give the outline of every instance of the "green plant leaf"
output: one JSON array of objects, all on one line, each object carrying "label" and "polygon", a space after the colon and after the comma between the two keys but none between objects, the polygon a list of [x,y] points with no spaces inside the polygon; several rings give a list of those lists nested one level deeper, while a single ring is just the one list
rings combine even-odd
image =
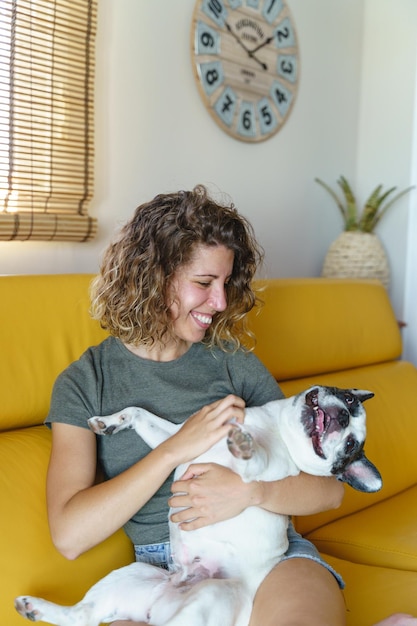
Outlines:
[{"label": "green plant leaf", "polygon": [[[359,222],[359,230],[367,232],[368,227],[372,222],[382,200],[385,195],[384,193],[381,199],[381,195],[382,185],[380,184],[373,190],[366,202]],[[386,192],[390,194],[390,191]]]},{"label": "green plant leaf", "polygon": [[[383,207],[375,215],[370,226],[369,230],[364,232],[372,232],[380,220],[390,207],[396,202],[403,196],[411,191],[415,186],[410,186],[397,194]],[[385,198],[387,198],[389,194],[397,188],[395,187],[385,194]]]},{"label": "green plant leaf", "polygon": [[344,224],[344,230],[349,231],[353,231],[372,232],[382,217],[391,206],[404,195],[415,187],[411,186],[398,193],[388,201],[388,200],[398,187],[392,187],[383,192],[383,185],[379,184],[371,193],[366,201],[360,217],[356,200],[349,183],[345,177],[341,175],[337,182],[343,193],[343,200],[340,199],[333,189],[319,178],[314,179],[318,183],[329,193],[336,203],[341,213]]},{"label": "green plant leaf", "polygon": [[339,180],[337,181],[342,190],[344,194],[346,203],[345,214],[345,230],[349,231],[358,229],[358,210],[356,201],[355,197],[347,180],[344,176],[340,176]]},{"label": "green plant leaf", "polygon": [[315,182],[319,184],[329,193],[336,203],[341,213],[343,219],[344,225],[346,222],[346,212],[344,207],[341,201],[337,195],[331,187],[320,179],[319,178],[315,178]]}]

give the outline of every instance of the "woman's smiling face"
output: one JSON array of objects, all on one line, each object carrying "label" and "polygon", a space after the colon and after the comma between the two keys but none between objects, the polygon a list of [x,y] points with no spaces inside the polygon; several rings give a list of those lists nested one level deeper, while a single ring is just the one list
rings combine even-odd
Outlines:
[{"label": "woman's smiling face", "polygon": [[225,287],[232,274],[234,258],[234,252],[222,245],[211,246],[203,245],[197,245],[191,261],[177,270],[172,281],[170,289],[173,299],[170,309],[173,320],[173,329],[177,339],[188,347],[193,343],[201,341],[210,325],[215,314],[225,310],[227,306],[226,293]]}]

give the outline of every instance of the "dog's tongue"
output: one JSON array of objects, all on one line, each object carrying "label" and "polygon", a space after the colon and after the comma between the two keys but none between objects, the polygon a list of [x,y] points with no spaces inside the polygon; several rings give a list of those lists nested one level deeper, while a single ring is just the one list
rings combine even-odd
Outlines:
[{"label": "dog's tongue", "polygon": [[321,446],[321,438],[320,434],[316,433],[315,432],[312,436],[312,442],[313,448],[317,456],[318,456],[324,459],[326,458]]},{"label": "dog's tongue", "polygon": [[325,415],[323,410],[319,407],[318,408],[316,412],[315,425],[315,429],[318,435],[322,435],[324,431],[325,427]]},{"label": "dog's tongue", "polygon": [[325,415],[323,410],[318,406],[316,410],[315,423],[315,430],[312,436],[312,442],[314,450],[316,455],[322,458],[326,458],[323,452],[321,444],[322,436],[324,432],[325,428]]}]

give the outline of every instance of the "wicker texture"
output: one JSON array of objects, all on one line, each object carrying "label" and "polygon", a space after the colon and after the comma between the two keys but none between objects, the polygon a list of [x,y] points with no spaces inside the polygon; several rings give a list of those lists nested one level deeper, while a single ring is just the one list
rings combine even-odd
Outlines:
[{"label": "wicker texture", "polygon": [[343,231],[331,245],[328,251],[324,261],[322,272],[322,277],[339,278],[352,278],[377,279],[381,281],[387,290],[390,284],[390,271],[387,256],[383,246],[376,234],[357,231]]}]

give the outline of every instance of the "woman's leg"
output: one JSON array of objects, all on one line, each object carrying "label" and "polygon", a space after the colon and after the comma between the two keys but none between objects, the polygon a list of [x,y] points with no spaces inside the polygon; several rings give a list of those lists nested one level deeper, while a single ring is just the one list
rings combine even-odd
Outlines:
[{"label": "woman's leg", "polygon": [[291,558],[280,563],[273,569],[260,586],[256,595],[251,619],[250,626],[346,626],[346,610],[343,596],[335,578],[326,568],[311,559],[301,558]]}]

